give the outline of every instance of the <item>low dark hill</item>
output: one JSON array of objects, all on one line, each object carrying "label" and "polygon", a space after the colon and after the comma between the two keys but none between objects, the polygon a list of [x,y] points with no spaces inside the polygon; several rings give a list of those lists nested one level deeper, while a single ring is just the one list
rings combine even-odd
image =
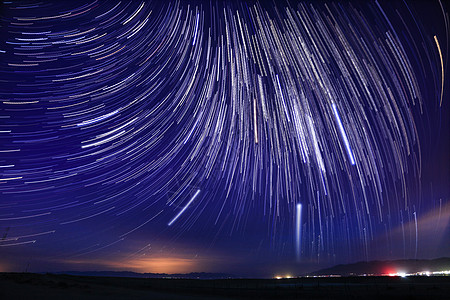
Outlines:
[{"label": "low dark hill", "polygon": [[432,272],[450,270],[450,258],[447,257],[429,260],[421,259],[393,260],[391,261],[377,261],[361,262],[350,264],[341,264],[314,272],[308,275],[338,275],[345,276],[369,274],[380,275],[400,272],[413,273],[427,271]]}]

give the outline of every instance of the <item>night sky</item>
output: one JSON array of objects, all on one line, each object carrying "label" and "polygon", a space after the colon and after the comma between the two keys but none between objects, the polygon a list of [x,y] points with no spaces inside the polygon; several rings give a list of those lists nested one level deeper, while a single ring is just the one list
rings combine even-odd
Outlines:
[{"label": "night sky", "polygon": [[0,18],[0,271],[129,270],[139,272],[225,272],[248,276],[267,276],[290,273],[294,275],[335,264],[377,259],[432,258],[450,255],[450,173],[449,6],[447,1],[414,1],[244,2],[232,1],[120,1],[2,1]]}]

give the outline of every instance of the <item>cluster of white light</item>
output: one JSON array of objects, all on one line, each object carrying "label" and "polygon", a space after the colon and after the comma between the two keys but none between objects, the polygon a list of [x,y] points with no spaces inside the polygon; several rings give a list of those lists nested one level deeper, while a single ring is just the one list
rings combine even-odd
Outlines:
[{"label": "cluster of white light", "polygon": [[[435,272],[427,271],[422,271],[411,273],[407,273],[403,271],[395,272],[397,273],[381,274],[382,275],[376,274],[361,274],[356,276],[384,276],[399,277],[406,278],[404,277],[415,276],[446,276],[450,275],[450,270],[443,270],[441,271],[433,271]],[[330,274],[328,275],[304,276],[307,277],[311,277],[315,278],[320,277],[342,277],[342,275]],[[292,278],[294,278],[289,275],[285,275],[287,276],[276,276],[273,278],[277,279]]]},{"label": "cluster of white light", "polygon": [[444,270],[442,271],[433,271],[435,272],[427,271],[421,271],[410,273],[402,272],[402,271],[395,273],[389,273],[388,276],[397,276],[401,277],[416,276],[433,276],[450,275],[450,270]]},{"label": "cluster of white light", "polygon": [[285,276],[280,275],[276,275],[275,277],[274,275],[274,279],[288,279],[295,278],[291,275],[283,275]]}]

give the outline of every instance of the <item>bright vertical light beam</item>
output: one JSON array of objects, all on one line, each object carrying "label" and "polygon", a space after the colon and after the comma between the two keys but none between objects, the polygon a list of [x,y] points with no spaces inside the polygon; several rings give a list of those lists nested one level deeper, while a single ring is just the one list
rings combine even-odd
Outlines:
[{"label": "bright vertical light beam", "polygon": [[296,255],[297,261],[300,261],[301,251],[301,218],[302,206],[299,202],[296,207],[296,228],[295,232],[296,240]]}]

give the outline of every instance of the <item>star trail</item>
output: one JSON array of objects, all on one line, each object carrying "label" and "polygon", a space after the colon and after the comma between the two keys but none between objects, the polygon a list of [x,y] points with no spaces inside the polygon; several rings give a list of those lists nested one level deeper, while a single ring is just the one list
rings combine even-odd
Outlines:
[{"label": "star trail", "polygon": [[[232,237],[259,233],[247,242],[263,256],[284,256],[293,261],[331,259],[338,261],[394,255],[414,258],[421,255],[422,217],[431,213],[441,216],[429,233],[439,235],[448,217],[448,171],[435,171],[430,165],[446,168],[448,162],[430,163],[448,155],[443,139],[449,140],[447,67],[448,55],[448,8],[438,0],[433,2],[433,17],[420,15],[415,5],[399,1],[336,2],[298,1],[279,2],[123,1],[3,2],[1,10],[0,79],[0,226],[0,251],[18,251],[32,256],[47,250],[62,259],[86,258],[93,254],[116,253],[121,261],[156,252],[150,245],[159,245],[159,252],[178,253],[176,244],[213,252],[216,241],[224,251],[232,252],[238,247]],[[230,240],[225,247],[219,241],[224,235]],[[428,26],[429,17],[438,20]]]}]

